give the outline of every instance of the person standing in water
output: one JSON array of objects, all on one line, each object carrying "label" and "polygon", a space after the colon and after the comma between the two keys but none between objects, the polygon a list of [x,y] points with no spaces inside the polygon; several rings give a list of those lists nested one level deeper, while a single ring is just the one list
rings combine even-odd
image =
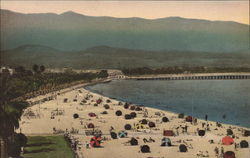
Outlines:
[{"label": "person standing in water", "polygon": [[208,117],[207,113],[205,116],[205,120],[207,121]]}]

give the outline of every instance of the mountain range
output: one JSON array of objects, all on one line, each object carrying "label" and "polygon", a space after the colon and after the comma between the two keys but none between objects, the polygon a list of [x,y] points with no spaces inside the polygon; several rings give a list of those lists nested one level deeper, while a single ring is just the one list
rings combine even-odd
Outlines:
[{"label": "mountain range", "polygon": [[133,49],[138,49],[146,51],[166,51],[164,52],[176,51],[218,53],[247,53],[249,50],[249,25],[228,21],[213,21],[194,19],[187,19],[179,17],[172,17],[150,20],[151,19],[135,18],[94,17],[82,15],[71,11],[60,14],[49,13],[29,14],[25,14],[14,12],[7,10],[1,10],[1,50],[11,50],[29,45],[38,45],[69,52],[76,52],[90,48],[100,46],[106,46],[116,48]]}]

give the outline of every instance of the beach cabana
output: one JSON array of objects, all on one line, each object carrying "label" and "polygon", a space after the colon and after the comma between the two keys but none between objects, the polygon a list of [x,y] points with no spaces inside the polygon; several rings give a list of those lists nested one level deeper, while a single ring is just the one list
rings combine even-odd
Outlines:
[{"label": "beach cabana", "polygon": [[127,109],[129,108],[129,104],[127,103],[125,103],[124,108]]},{"label": "beach cabana", "polygon": [[243,148],[248,148],[249,146],[248,142],[246,140],[242,140],[240,143],[240,147]]},{"label": "beach cabana", "polygon": [[233,133],[232,129],[227,129],[227,135],[233,135]]},{"label": "beach cabana", "polygon": [[144,153],[150,153],[150,147],[147,145],[142,145],[141,148],[141,152]]},{"label": "beach cabana", "polygon": [[113,139],[117,139],[117,134],[114,132],[110,132],[111,138]]},{"label": "beach cabana", "polygon": [[204,136],[205,134],[205,130],[199,130],[198,133],[199,136]]},{"label": "beach cabana", "polygon": [[101,146],[101,142],[102,138],[101,137],[97,137],[95,136],[93,137],[92,137],[90,141],[90,145],[93,147],[100,147]]},{"label": "beach cabana", "polygon": [[124,127],[125,130],[131,130],[131,128],[132,128],[130,124],[126,124]]},{"label": "beach cabana", "polygon": [[89,128],[94,128],[95,127],[93,123],[90,123],[86,126]]},{"label": "beach cabana", "polygon": [[149,122],[148,125],[150,128],[156,127],[155,123],[153,122]]},{"label": "beach cabana", "polygon": [[118,134],[118,135],[120,138],[124,138],[127,137],[127,132],[125,131],[120,131]]},{"label": "beach cabana", "polygon": [[104,107],[106,109],[110,109],[110,106],[107,104],[105,104]]},{"label": "beach cabana", "polygon": [[121,116],[122,115],[122,111],[118,110],[117,110],[115,114],[117,115],[115,116]]},{"label": "beach cabana", "polygon": [[138,145],[138,140],[133,137],[132,137],[130,141],[130,145],[134,146]]},{"label": "beach cabana", "polygon": [[174,132],[171,130],[164,130],[163,132],[163,136],[174,136]]},{"label": "beach cabana", "polygon": [[187,121],[185,122],[192,122],[192,118],[193,120],[192,116],[187,116],[185,120]]},{"label": "beach cabana", "polygon": [[225,145],[232,145],[234,142],[233,138],[229,136],[226,136],[222,138],[222,144]]},{"label": "beach cabana", "polygon": [[247,136],[245,137],[250,136],[250,131],[249,130],[245,130],[244,132],[244,136]]},{"label": "beach cabana", "polygon": [[129,114],[125,114],[124,118],[127,120],[132,119],[131,115]]},{"label": "beach cabana", "polygon": [[235,158],[235,153],[232,151],[228,151],[224,153],[223,158]]},{"label": "beach cabana", "polygon": [[130,115],[132,118],[136,118],[137,114],[135,112],[131,112]]},{"label": "beach cabana", "polygon": [[142,108],[138,106],[135,108],[135,111],[142,111]]},{"label": "beach cabana", "polygon": [[91,117],[96,117],[96,114],[92,112],[88,114],[90,118]]},{"label": "beach cabana", "polygon": [[171,140],[168,138],[164,137],[161,141],[161,146],[171,146]]},{"label": "beach cabana", "polygon": [[143,119],[139,121],[141,122],[139,123],[143,124],[147,124],[149,122],[145,119]]},{"label": "beach cabana", "polygon": [[130,106],[130,110],[135,110],[135,106]]},{"label": "beach cabana", "polygon": [[180,152],[187,152],[188,151],[186,145],[182,144],[180,144],[179,149]]},{"label": "beach cabana", "polygon": [[169,122],[169,119],[167,117],[163,117],[162,120],[162,122]]}]

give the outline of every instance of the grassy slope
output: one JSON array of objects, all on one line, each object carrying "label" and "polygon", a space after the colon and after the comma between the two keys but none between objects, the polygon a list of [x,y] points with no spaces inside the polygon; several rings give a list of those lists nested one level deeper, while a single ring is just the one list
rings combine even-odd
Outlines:
[{"label": "grassy slope", "polygon": [[25,146],[25,151],[24,158],[73,158],[74,156],[73,152],[72,151],[65,140],[63,136],[31,136],[33,137],[28,137],[28,143],[26,148]]}]

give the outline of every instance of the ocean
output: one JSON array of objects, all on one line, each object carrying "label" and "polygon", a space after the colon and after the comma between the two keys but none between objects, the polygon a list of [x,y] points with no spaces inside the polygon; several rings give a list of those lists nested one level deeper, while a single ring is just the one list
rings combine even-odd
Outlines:
[{"label": "ocean", "polygon": [[156,80],[139,81],[137,80],[115,80],[108,83],[102,83],[85,87],[87,89],[91,91],[108,97],[127,102],[146,106],[178,113],[183,113],[187,115],[191,115],[198,118],[203,119],[208,115],[208,120],[217,121],[223,123],[238,125],[250,128],[250,80],[169,80],[171,81],[163,80],[162,81]]}]

